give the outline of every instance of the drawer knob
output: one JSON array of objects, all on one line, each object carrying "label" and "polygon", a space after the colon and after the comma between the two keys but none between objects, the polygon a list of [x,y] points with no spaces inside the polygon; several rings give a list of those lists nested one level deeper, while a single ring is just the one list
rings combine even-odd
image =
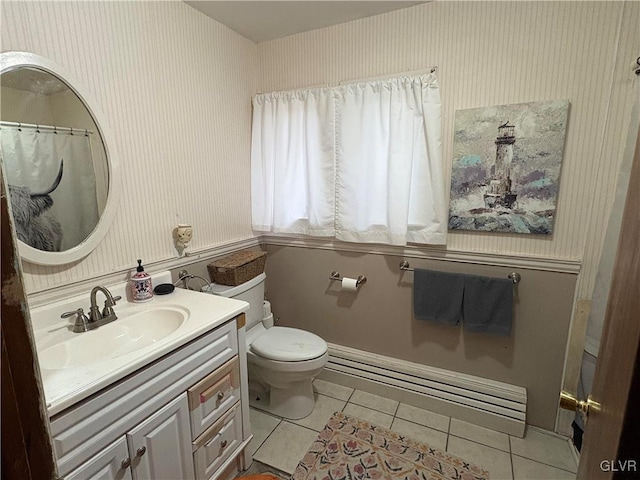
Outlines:
[{"label": "drawer knob", "polygon": [[130,458],[127,458],[121,462],[121,469],[125,470],[131,465],[131,461]]},{"label": "drawer knob", "polygon": [[227,440],[225,440],[221,442],[221,449],[227,448],[226,447],[228,443]]},{"label": "drawer knob", "polygon": [[146,447],[144,446],[142,446],[137,449],[136,454],[138,457],[142,457],[146,452]]},{"label": "drawer knob", "polygon": [[[211,398],[211,394],[200,394],[200,403],[205,403]],[[225,396],[225,392],[220,391],[216,396],[216,397],[219,402],[223,400]]]}]

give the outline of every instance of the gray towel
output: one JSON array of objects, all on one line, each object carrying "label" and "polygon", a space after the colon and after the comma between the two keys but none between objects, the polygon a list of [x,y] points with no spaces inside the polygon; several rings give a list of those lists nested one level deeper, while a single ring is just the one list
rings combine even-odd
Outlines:
[{"label": "gray towel", "polygon": [[465,275],[464,284],[463,317],[464,329],[471,332],[477,332],[508,336],[511,332],[513,308],[513,280],[506,278],[493,278],[470,275]]},{"label": "gray towel", "polygon": [[414,270],[414,286],[413,291],[414,313],[415,317],[421,320],[429,320],[449,325],[458,325],[461,319],[464,284],[464,277],[456,274],[419,269]]}]

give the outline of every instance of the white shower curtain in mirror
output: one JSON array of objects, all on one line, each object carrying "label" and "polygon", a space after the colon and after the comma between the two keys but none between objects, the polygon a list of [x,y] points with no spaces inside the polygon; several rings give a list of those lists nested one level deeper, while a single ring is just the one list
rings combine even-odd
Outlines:
[{"label": "white shower curtain in mirror", "polygon": [[347,85],[338,89],[336,109],[339,113],[336,141],[337,159],[336,190],[336,238],[344,241],[381,243],[406,246],[407,242],[429,244],[446,244],[447,214],[442,164],[441,139],[441,104],[439,87],[434,74],[414,77],[405,77]]},{"label": "white shower curtain in mirror", "polygon": [[334,103],[330,89],[313,89],[257,95],[253,100],[252,151],[251,177],[252,191],[252,221],[254,230],[278,233],[289,233],[319,236],[334,236]]},{"label": "white shower curtain in mirror", "polygon": [[48,210],[61,225],[63,234],[61,245],[62,251],[76,246],[86,239],[96,226],[98,218],[95,177],[89,136],[82,134],[72,134],[42,130],[38,132],[31,128],[15,128],[3,126],[1,130],[2,154],[8,185],[27,187],[34,193],[43,192],[50,188],[54,182],[58,173],[61,160],[64,160],[62,178],[57,188],[50,194],[54,205]]}]

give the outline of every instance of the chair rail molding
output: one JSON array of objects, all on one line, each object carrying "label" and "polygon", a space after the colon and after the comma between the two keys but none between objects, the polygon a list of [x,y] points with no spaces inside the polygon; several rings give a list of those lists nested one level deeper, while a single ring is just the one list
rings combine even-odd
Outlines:
[{"label": "chair rail molding", "polygon": [[460,251],[430,246],[396,246],[342,242],[329,239],[307,238],[279,235],[262,235],[260,239],[261,244],[316,249],[353,252],[381,255],[398,256],[416,259],[437,260],[495,266],[521,268],[562,273],[579,274],[581,269],[581,259],[575,258],[559,258],[541,257],[493,252]]}]

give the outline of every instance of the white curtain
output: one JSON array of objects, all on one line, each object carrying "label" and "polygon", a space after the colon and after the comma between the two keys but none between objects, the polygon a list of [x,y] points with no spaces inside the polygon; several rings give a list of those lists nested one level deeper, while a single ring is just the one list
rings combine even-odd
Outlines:
[{"label": "white curtain", "polygon": [[64,160],[62,178],[60,184],[50,195],[53,200],[53,206],[47,211],[61,224],[63,235],[61,245],[61,251],[77,246],[92,232],[98,222],[98,209],[96,195],[96,183],[91,152],[89,136],[82,134],[71,135],[64,133],[56,133],[28,128],[17,129],[3,126],[1,130],[2,156],[9,185],[28,188],[33,193],[43,192],[51,187],[59,171],[61,160]]},{"label": "white curtain", "polygon": [[447,213],[442,165],[440,92],[435,74],[416,77],[405,77],[325,89],[275,93],[256,96],[254,100],[252,175],[253,226],[255,230],[278,233],[297,233],[321,236],[335,236],[338,240],[403,245],[411,243],[445,244],[447,229]]},{"label": "white curtain", "polygon": [[309,90],[258,95],[253,100],[252,153],[251,175],[252,187],[252,221],[254,230],[279,233],[307,234],[317,236],[334,236],[334,224],[334,104],[330,90],[324,89]]},{"label": "white curtain", "polygon": [[337,133],[337,167],[336,238],[344,241],[381,243],[404,246],[408,243],[445,244],[447,228],[447,214],[442,166],[441,139],[441,105],[439,88],[434,74],[349,85],[339,89],[336,109],[340,112]]}]

